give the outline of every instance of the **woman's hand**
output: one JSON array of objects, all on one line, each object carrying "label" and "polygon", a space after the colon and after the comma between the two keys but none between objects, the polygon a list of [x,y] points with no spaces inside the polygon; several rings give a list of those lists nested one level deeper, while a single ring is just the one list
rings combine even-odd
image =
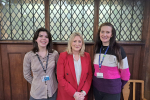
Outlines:
[{"label": "woman's hand", "polygon": [[84,93],[80,92],[75,92],[74,96],[75,100],[84,100],[85,97],[83,96],[85,96]]}]

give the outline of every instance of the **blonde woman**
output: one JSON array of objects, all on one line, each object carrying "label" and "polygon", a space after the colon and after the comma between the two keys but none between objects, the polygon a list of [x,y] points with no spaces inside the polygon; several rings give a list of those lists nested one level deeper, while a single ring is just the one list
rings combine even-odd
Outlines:
[{"label": "blonde woman", "polygon": [[83,38],[81,34],[76,32],[71,35],[69,40],[68,42],[68,46],[66,52],[62,52],[58,60],[57,67],[57,71],[58,87],[58,91],[57,100],[87,100],[87,95],[91,85],[92,77],[91,60],[89,53],[85,52],[85,46]]}]

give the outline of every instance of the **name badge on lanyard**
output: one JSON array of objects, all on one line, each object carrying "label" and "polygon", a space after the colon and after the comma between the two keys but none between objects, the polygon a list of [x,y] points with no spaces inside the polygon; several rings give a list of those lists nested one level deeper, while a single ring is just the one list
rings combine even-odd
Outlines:
[{"label": "name badge on lanyard", "polygon": [[102,47],[100,48],[99,61],[99,72],[97,72],[97,78],[103,78],[103,73],[101,71],[100,73],[101,67],[105,57],[108,50],[109,46],[108,46],[104,54],[101,62],[100,63],[101,55],[101,51]]},{"label": "name badge on lanyard", "polygon": [[97,74],[97,78],[103,78],[103,73],[98,72]]},{"label": "name badge on lanyard", "polygon": [[44,82],[50,80],[49,76],[47,75],[42,77],[41,76],[42,82]]}]

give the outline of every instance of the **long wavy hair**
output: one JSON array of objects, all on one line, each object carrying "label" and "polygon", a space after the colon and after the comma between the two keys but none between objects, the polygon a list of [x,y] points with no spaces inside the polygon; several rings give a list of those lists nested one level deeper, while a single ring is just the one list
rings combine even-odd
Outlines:
[{"label": "long wavy hair", "polygon": [[45,28],[42,27],[38,29],[34,34],[33,41],[32,40],[33,45],[33,49],[32,50],[34,53],[39,51],[38,43],[36,41],[38,37],[40,32],[42,31],[46,32],[49,40],[49,43],[48,43],[46,48],[50,54],[51,53],[53,52],[52,47],[53,46],[52,42],[52,38],[50,32]]},{"label": "long wavy hair", "polygon": [[100,32],[102,27],[105,26],[110,26],[112,29],[112,38],[111,36],[110,40],[109,44],[110,42],[109,47],[112,49],[110,50],[114,50],[117,57],[117,60],[120,62],[122,58],[121,54],[121,50],[120,46],[116,41],[116,31],[114,27],[111,23],[107,22],[102,24],[99,26],[99,28],[97,34],[95,46],[95,50],[94,53],[96,53],[96,52],[102,45],[102,41],[100,39]]},{"label": "long wavy hair", "polygon": [[66,50],[68,54],[72,54],[72,49],[71,44],[76,36],[79,36],[81,38],[82,42],[82,46],[80,52],[79,50],[79,55],[82,56],[84,55],[85,47],[84,39],[83,38],[81,34],[77,32],[75,32],[71,34],[69,39],[67,49]]}]

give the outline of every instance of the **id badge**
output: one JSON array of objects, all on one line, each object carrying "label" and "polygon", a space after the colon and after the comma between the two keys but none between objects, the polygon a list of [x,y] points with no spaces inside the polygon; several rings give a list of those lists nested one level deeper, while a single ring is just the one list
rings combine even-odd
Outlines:
[{"label": "id badge", "polygon": [[103,78],[103,73],[98,72],[97,74],[97,78]]},{"label": "id badge", "polygon": [[44,82],[50,80],[49,76],[43,76],[42,78],[42,82]]}]

